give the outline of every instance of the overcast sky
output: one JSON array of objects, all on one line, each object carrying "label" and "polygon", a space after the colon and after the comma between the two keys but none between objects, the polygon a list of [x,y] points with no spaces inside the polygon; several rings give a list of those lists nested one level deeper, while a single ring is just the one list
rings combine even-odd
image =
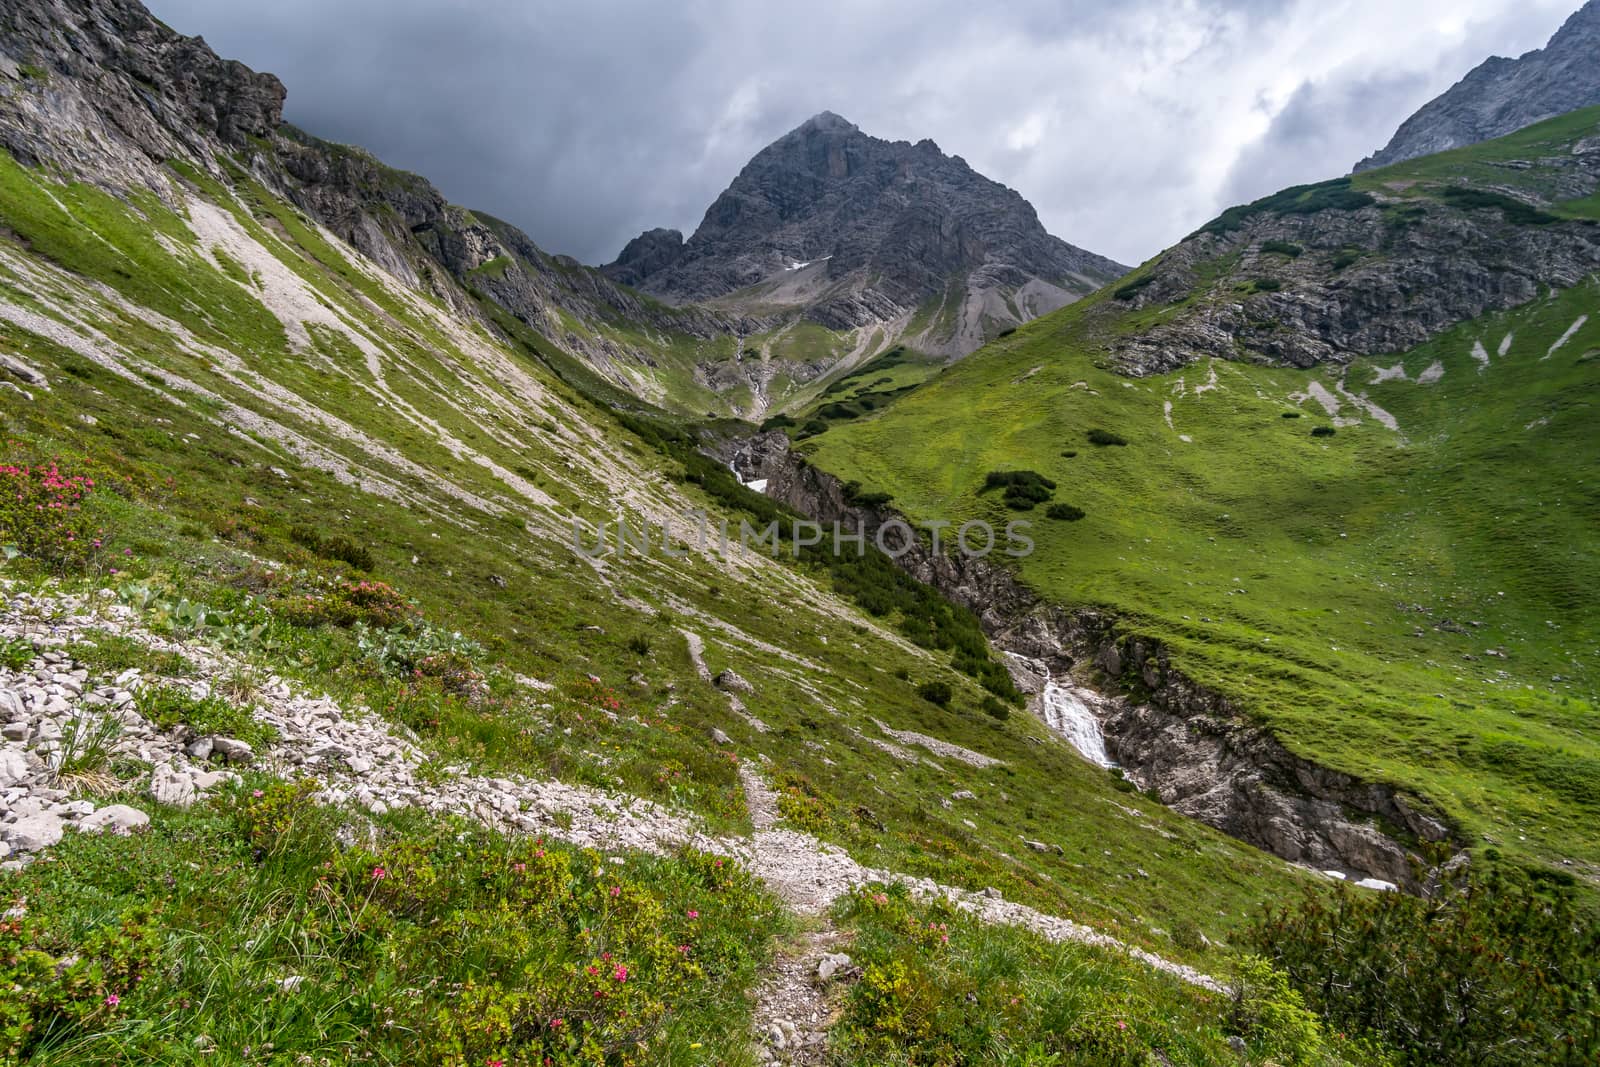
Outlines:
[{"label": "overcast sky", "polygon": [[1400,121],[1491,53],[1514,56],[1542,45],[1580,0],[1016,0],[1003,6],[944,0],[912,4],[857,0],[594,0],[590,2],[417,0],[148,0],[155,13],[181,32],[204,35],[218,52],[280,76],[288,87],[287,118],[319,136],[362,145],[388,163],[428,176],[454,201],[518,223],[544,248],[600,264],[640,230],[663,224],[691,233],[712,200],[757,150],[818,111],[834,110],[875,136],[914,141],[926,137],[1029,198],[1049,230],[1072,243],[1135,264],[1196,228],[1221,208],[1292,184],[1335,176],[1387,141]]}]

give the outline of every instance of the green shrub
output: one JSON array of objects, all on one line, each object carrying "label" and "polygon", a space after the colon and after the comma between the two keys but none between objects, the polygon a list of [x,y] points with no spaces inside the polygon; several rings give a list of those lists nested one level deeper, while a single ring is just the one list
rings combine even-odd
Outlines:
[{"label": "green shrub", "polygon": [[997,339],[1002,339],[1011,336],[1016,332],[1017,328],[1016,326],[1010,326],[1001,330],[997,335]]},{"label": "green shrub", "polygon": [[627,644],[629,651],[638,656],[644,657],[650,655],[652,648],[649,636],[635,634],[628,639]]},{"label": "green shrub", "polygon": [[35,658],[35,652],[31,642],[23,638],[0,638],[0,667],[19,672],[25,670]]},{"label": "green shrub", "polygon": [[1302,413],[1297,411],[1289,411],[1281,413],[1281,417],[1285,419],[1297,419],[1302,417]]},{"label": "green shrub", "polygon": [[107,535],[105,527],[97,521],[93,498],[97,488],[94,476],[63,470],[56,461],[36,465],[0,463],[0,562],[15,555],[31,559],[59,572],[86,570],[101,556]]},{"label": "green shrub", "polygon": [[326,626],[349,628],[361,623],[378,629],[400,627],[416,622],[418,611],[390,585],[382,581],[363,580],[358,582],[342,581],[326,586],[320,593],[286,594],[272,601],[270,608],[294,625],[311,628]]},{"label": "green shrub", "polygon": [[1452,206],[1464,210],[1487,209],[1497,209],[1501,211],[1506,221],[1515,225],[1547,225],[1560,222],[1560,218],[1524,202],[1500,193],[1449,185],[1440,191],[1439,196]]},{"label": "green shrub", "polygon": [[923,683],[917,687],[918,695],[929,702],[941,707],[948,706],[953,696],[951,688],[948,684],[942,681],[935,680]]},{"label": "green shrub", "polygon": [[822,419],[818,418],[811,418],[801,428],[801,436],[814,436],[825,432],[828,428],[828,423]]},{"label": "green shrub", "polygon": [[1232,1026],[1265,1061],[1293,1064],[1316,1064],[1322,1062],[1326,1041],[1318,1016],[1307,1008],[1299,991],[1291,987],[1287,976],[1259,957],[1248,956],[1236,961],[1230,1019]]},{"label": "green shrub", "polygon": [[1119,287],[1112,292],[1115,300],[1126,302],[1131,302],[1141,290],[1156,281],[1156,275],[1152,273],[1143,276]]},{"label": "green shrub", "polygon": [[1028,510],[1038,504],[1049,500],[1056,486],[1055,482],[1033,471],[1020,470],[1016,471],[992,471],[988,473],[982,492],[1003,486],[1004,490],[1002,498],[1006,505],[1016,510]]},{"label": "green shrub", "polygon": [[1340,886],[1336,893],[1310,892],[1295,905],[1268,908],[1247,937],[1332,1028],[1371,1033],[1385,1040],[1410,1065],[1469,1063],[1485,1066],[1591,1063],[1600,1052],[1600,932],[1591,913],[1580,907],[1570,875],[1510,869],[1496,862],[1491,849],[1486,868],[1425,898],[1403,893],[1372,893]]},{"label": "green shrub", "polygon": [[784,414],[780,414],[770,417],[761,423],[759,428],[763,433],[773,430],[798,426],[796,419]]},{"label": "green shrub", "polygon": [[1298,244],[1291,242],[1273,239],[1262,242],[1260,246],[1261,252],[1266,253],[1280,254],[1292,258],[1298,258],[1303,252],[1303,248]]},{"label": "green shrub", "polygon": [[1119,435],[1103,429],[1096,428],[1088,431],[1086,436],[1089,442],[1099,447],[1121,447],[1126,446],[1128,442]]},{"label": "green shrub", "polygon": [[985,714],[999,721],[1006,721],[1010,717],[1011,709],[1006,703],[989,694],[985,694],[980,704],[980,709]]},{"label": "green shrub", "polygon": [[1272,278],[1260,278],[1254,280],[1251,285],[1251,291],[1256,293],[1280,291],[1284,285],[1280,280]]},{"label": "green shrub", "polygon": [[343,535],[324,536],[314,529],[304,526],[294,526],[290,532],[290,539],[321,558],[342,562],[360,571],[371,571],[374,566],[374,560],[369,549],[352,541]]},{"label": "green shrub", "polygon": [[1325,210],[1354,210],[1377,203],[1371,195],[1353,188],[1351,178],[1347,176],[1319,183],[1291,187],[1248,204],[1231,207],[1197,232],[1223,235],[1243,227],[1253,216],[1264,213],[1283,215],[1309,215]]},{"label": "green shrub", "polygon": [[1085,511],[1075,506],[1063,503],[1058,503],[1050,505],[1046,512],[1047,518],[1064,521],[1077,521],[1083,519],[1086,515]]},{"label": "green shrub", "polygon": [[1065,450],[1059,454],[1064,458],[1075,458],[1079,453],[1075,450]]},{"label": "green shrub", "polygon": [[1337,252],[1331,261],[1331,266],[1334,271],[1340,271],[1355,263],[1361,258],[1361,251],[1351,249],[1344,249]]},{"label": "green shrub", "polygon": [[1336,434],[1336,430],[1334,427],[1322,425],[1314,427],[1311,431],[1311,437],[1330,437]]},{"label": "green shrub", "polygon": [[23,908],[20,917],[0,921],[0,988],[7,992],[0,1000],[0,1063],[13,1064],[32,1060],[36,1051],[68,1043],[75,1038],[124,1025],[122,1004],[157,967],[161,957],[161,939],[151,920],[155,908],[147,905],[130,909],[116,919],[99,925],[65,951]]},{"label": "green shrub", "polygon": [[278,735],[269,725],[254,718],[249,711],[213,695],[198,697],[184,688],[168,685],[147,685],[137,693],[135,706],[141,716],[163,731],[182,724],[200,736],[220,735],[241,740],[254,746],[270,743]]}]

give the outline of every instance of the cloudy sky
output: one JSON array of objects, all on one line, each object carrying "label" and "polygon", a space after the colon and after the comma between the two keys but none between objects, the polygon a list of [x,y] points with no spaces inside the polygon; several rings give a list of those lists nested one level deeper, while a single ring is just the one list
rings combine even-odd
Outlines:
[{"label": "cloudy sky", "polygon": [[819,110],[834,110],[880,138],[934,141],[1030,199],[1053,234],[1131,264],[1148,257],[1229,205],[1293,184],[1335,176],[1386,141],[1400,121],[1491,53],[1514,56],[1543,44],[1580,0],[1015,0],[1002,6],[935,0],[915,4],[867,0],[593,0],[589,2],[421,0],[148,0],[155,13],[181,32],[203,35],[222,54],[278,74],[288,86],[287,118],[318,135],[367,147],[384,161],[430,177],[453,200],[518,223],[545,248],[595,263],[610,260],[630,236],[658,224],[691,232],[710,203],[754,152]]}]

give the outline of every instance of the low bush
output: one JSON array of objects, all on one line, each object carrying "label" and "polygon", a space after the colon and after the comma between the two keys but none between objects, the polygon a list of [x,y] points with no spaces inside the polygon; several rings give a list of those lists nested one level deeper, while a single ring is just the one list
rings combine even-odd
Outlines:
[{"label": "low bush", "polygon": [[1485,868],[1426,897],[1340,888],[1336,893],[1309,893],[1295,905],[1268,908],[1247,935],[1256,948],[1333,1028],[1371,1032],[1396,1050],[1405,1064],[1473,1063],[1485,1067],[1593,1062],[1600,1053],[1600,926],[1580,907],[1570,875],[1513,869],[1496,862],[1491,849]]},{"label": "low bush", "polygon": [[374,560],[369,549],[342,535],[323,536],[317,531],[307,526],[294,526],[290,532],[290,539],[323,559],[343,562],[360,571],[371,571],[374,566]]},{"label": "low bush", "polygon": [[1285,419],[1297,419],[1302,417],[1302,413],[1295,411],[1281,412],[1281,417]]},{"label": "low bush", "polygon": [[166,730],[182,724],[199,736],[221,735],[244,741],[254,746],[269,743],[276,738],[276,732],[269,725],[254,718],[248,710],[211,695],[199,697],[183,687],[169,685],[146,685],[136,696],[136,708],[140,715],[160,729]]},{"label": "low bush", "polygon": [[1011,710],[1009,706],[992,695],[986,693],[980,704],[980,709],[985,714],[999,721],[1005,721],[1010,718]]},{"label": "low bush", "polygon": [[91,475],[63,470],[56,461],[35,465],[0,464],[0,561],[18,555],[60,572],[85,570],[97,560],[104,547],[106,532],[91,503],[97,484]]},{"label": "low bush", "polygon": [[659,858],[630,855],[624,865],[526,836],[508,839],[467,821],[408,814],[379,817],[313,804],[314,786],[259,782],[183,813],[155,811],[150,828],[135,839],[70,834],[57,851],[60,862],[33,865],[6,886],[27,904],[0,925],[0,1063],[421,1063],[474,1067],[490,1064],[640,1064],[678,1058],[678,1050],[704,1047],[702,1062],[741,1062],[747,1051],[745,997],[782,922],[776,902],[734,861],[690,851]]},{"label": "low bush", "polygon": [[1333,426],[1315,426],[1311,431],[1311,437],[1330,437],[1336,434],[1336,430]]},{"label": "low bush", "polygon": [[1083,519],[1086,515],[1085,511],[1075,506],[1063,503],[1057,503],[1050,506],[1046,512],[1047,517],[1054,520],[1069,521],[1077,521]]},{"label": "low bush", "polygon": [[0,666],[13,671],[24,671],[35,658],[35,652],[31,642],[20,638],[0,638]]},{"label": "low bush", "polygon": [[1548,225],[1562,221],[1559,217],[1501,193],[1450,185],[1439,192],[1440,197],[1453,206],[1462,210],[1497,209],[1501,211],[1506,221],[1515,225]]},{"label": "low bush", "polygon": [[1260,246],[1261,252],[1266,253],[1278,254],[1293,258],[1299,257],[1303,252],[1303,247],[1296,243],[1273,239],[1262,242]]},{"label": "low bush", "polygon": [[271,609],[295,625],[312,628],[321,626],[352,627],[359,623],[379,629],[400,627],[414,622],[418,617],[418,611],[390,585],[381,580],[331,582],[319,592],[283,595],[271,602]]},{"label": "low bush", "polygon": [[1048,501],[1056,487],[1055,482],[1033,471],[1020,470],[1016,471],[992,471],[986,476],[984,491],[1002,487],[1004,491],[1002,499],[1007,506],[1017,510],[1029,510],[1038,503]]},{"label": "low bush", "polygon": [[1089,442],[1099,447],[1121,447],[1126,446],[1128,442],[1119,435],[1103,429],[1096,428],[1088,431],[1086,435]]},{"label": "low bush", "polygon": [[1147,274],[1112,291],[1114,299],[1125,302],[1131,302],[1141,290],[1153,283],[1157,279],[1155,274]]},{"label": "low bush", "polygon": [[1256,293],[1275,292],[1283,289],[1283,284],[1280,280],[1272,278],[1258,278],[1253,281],[1251,285],[1251,291]]},{"label": "low bush", "polygon": [[918,695],[929,702],[940,707],[948,706],[953,696],[951,688],[946,682],[936,680],[923,683],[917,687]]}]

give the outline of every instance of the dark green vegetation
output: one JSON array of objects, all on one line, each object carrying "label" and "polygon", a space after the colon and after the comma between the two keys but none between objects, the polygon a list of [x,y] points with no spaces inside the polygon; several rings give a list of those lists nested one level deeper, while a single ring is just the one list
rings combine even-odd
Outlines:
[{"label": "dark green vegetation", "polygon": [[1327,1032],[1271,970],[1255,964],[1256,981],[1237,1005],[1224,1005],[1222,996],[1192,989],[1170,978],[1146,983],[1136,990],[1124,982],[1121,962],[1097,950],[1070,944],[1053,944],[1014,928],[984,926],[950,907],[915,905],[899,888],[866,887],[839,908],[842,922],[856,934],[851,953],[865,973],[851,992],[833,1038],[842,1062],[884,1064],[1053,1063],[1108,1067],[1140,1067],[1151,1062],[1220,1067],[1242,1062],[1227,1040],[1231,1036],[1245,1040],[1253,1062],[1311,1065],[1382,1062],[1351,1042]]},{"label": "dark green vegetation", "polygon": [[[669,1062],[665,1052],[701,1043],[708,1058],[741,1060],[747,989],[782,921],[780,907],[732,863],[692,852],[662,859],[633,856],[625,863],[527,838],[507,840],[467,824],[413,816],[380,818],[312,804],[306,788],[262,782],[190,813],[159,813],[149,830],[132,839],[68,836],[52,858],[7,881],[7,894],[27,901],[21,917],[0,924],[0,1063],[370,1062],[383,1064],[588,1063]],[[347,844],[352,827],[360,827],[361,846]]]},{"label": "dark green vegetation", "polygon": [[1240,228],[1248,218],[1256,214],[1269,213],[1284,215],[1310,215],[1327,209],[1350,210],[1371,205],[1376,202],[1368,192],[1353,188],[1351,177],[1342,177],[1319,183],[1291,187],[1244,205],[1232,207],[1200,229],[1202,233],[1224,234]]},{"label": "dark green vegetation", "polygon": [[[1572,863],[1588,887],[1600,871],[1600,836],[1595,819],[1600,747],[1595,735],[1600,617],[1585,590],[1600,586],[1600,483],[1587,475],[1600,461],[1596,416],[1599,285],[1591,281],[1520,308],[1463,324],[1412,351],[1312,371],[1212,360],[1137,380],[1104,369],[1106,347],[1155,313],[1126,310],[1111,292],[1089,298],[962,362],[878,419],[837,428],[805,448],[820,467],[892,495],[910,518],[976,519],[988,471],[1021,466],[1067,485],[1086,519],[1037,527],[1037,551],[1019,565],[1023,580],[1060,603],[1110,612],[1122,633],[1143,635],[1165,647],[1176,670],[1225,695],[1301,755],[1367,780],[1396,784],[1437,809],[1474,841],[1497,843],[1515,862]],[[1266,198],[1248,211],[1299,209],[1401,184],[1403,197],[1423,198],[1468,180],[1520,181],[1537,194],[1549,174],[1494,166],[1498,159],[1532,159],[1595,128],[1597,108],[1491,143]],[[1059,442],[1108,427],[1128,444],[1063,458]],[[1349,423],[1308,432],[1285,414],[1325,417],[1323,395]],[[1563,217],[1600,216],[1600,203],[1562,200],[1543,209]],[[1348,398],[1361,396],[1397,422],[1394,431]]]},{"label": "dark green vegetation", "polygon": [[1057,487],[1055,482],[1046,478],[1031,470],[1014,471],[990,471],[985,479],[984,491],[999,488],[1003,489],[1002,498],[1006,506],[1015,510],[1031,510],[1036,504],[1048,501]]},{"label": "dark green vegetation", "polygon": [[1378,1035],[1409,1064],[1475,1063],[1495,1067],[1542,1063],[1591,1063],[1600,1052],[1600,931],[1578,914],[1571,877],[1525,873],[1493,864],[1426,900],[1408,895],[1342,892],[1333,898],[1315,894],[1297,905],[1271,909],[1253,932],[1255,943],[1332,1026],[1364,1029]]}]

